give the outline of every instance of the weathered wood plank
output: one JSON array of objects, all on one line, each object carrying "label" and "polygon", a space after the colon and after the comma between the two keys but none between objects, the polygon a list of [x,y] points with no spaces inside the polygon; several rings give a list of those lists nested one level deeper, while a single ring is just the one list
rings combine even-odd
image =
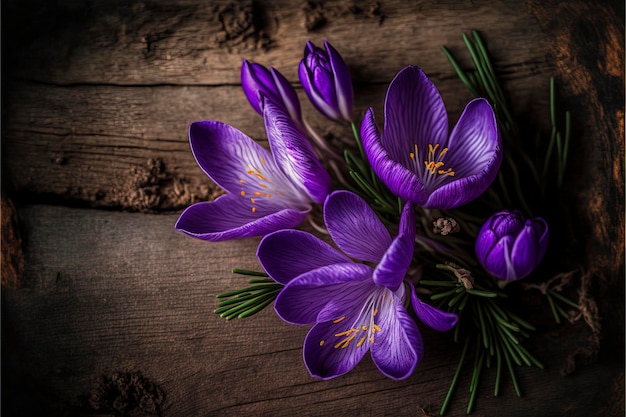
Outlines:
[{"label": "weathered wood plank", "polygon": [[[469,97],[438,50],[441,43],[464,55],[459,33],[476,28],[484,31],[515,107],[536,122],[546,115],[547,78],[554,67],[565,102],[572,108],[578,144],[572,148],[569,215],[577,230],[568,259],[576,258],[597,276],[593,289],[603,317],[602,340],[596,362],[563,379],[558,373],[566,357],[579,346],[585,346],[588,331],[583,323],[559,329],[542,320],[534,351],[549,366],[547,370],[523,369],[520,373],[526,397],[515,399],[510,385],[504,386],[504,398],[494,399],[486,388],[478,400],[478,415],[544,416],[623,415],[624,302],[623,298],[624,220],[623,12],[615,14],[610,3],[538,1],[381,1],[374,5],[357,2],[226,1],[168,0],[161,2],[12,1],[3,3],[3,88],[3,183],[18,201],[48,201],[139,210],[172,210],[212,196],[213,188],[196,166],[188,148],[186,132],[189,121],[207,118],[224,120],[261,141],[264,135],[261,119],[249,108],[238,86],[241,57],[279,68],[293,83],[305,39],[329,39],[346,58],[357,84],[357,109],[373,105],[380,116],[385,86],[398,69],[409,63],[423,66],[441,89],[453,119]],[[173,232],[174,216],[152,216],[35,206],[21,211],[26,255],[25,269],[14,289],[3,285],[3,405],[16,415],[292,415],[351,414],[420,415],[420,409],[435,415],[459,354],[444,336],[427,332],[426,359],[415,376],[400,384],[383,378],[368,359],[353,372],[335,381],[317,382],[307,376],[299,352],[306,329],[285,325],[267,310],[254,320],[228,324],[212,315],[215,293],[234,286],[229,267],[254,267],[255,240],[209,245]],[[143,396],[143,404],[124,411],[110,401],[130,393],[129,383]],[[314,115],[311,122],[322,132],[335,138],[348,132]],[[463,415],[467,380],[462,380],[451,415]]]},{"label": "weathered wood plank", "polygon": [[[32,195],[44,194],[99,207],[120,207],[132,210],[156,210],[179,209],[196,201],[210,198],[213,193],[213,185],[196,165],[188,146],[187,127],[193,121],[207,119],[219,120],[230,124],[263,143],[266,138],[262,118],[253,112],[239,86],[203,87],[52,86],[39,84],[21,83],[14,85],[6,118],[4,140],[7,182],[15,192]],[[536,85],[547,85],[548,74],[545,68],[532,75],[528,74],[522,62],[516,62],[504,78],[519,111],[536,113],[546,106],[547,92],[545,88],[537,91]],[[330,139],[330,144],[341,153],[346,146],[338,138],[351,139],[349,127],[330,122],[317,113],[305,98],[302,90],[298,87],[306,119],[321,135]],[[435,79],[447,105],[452,121],[456,119],[471,96],[450,73],[451,69],[446,67],[446,77]],[[355,114],[359,114],[372,105],[382,121],[382,111],[386,85],[368,85],[357,86]]]},{"label": "weathered wood plank", "polygon": [[[144,396],[144,402],[126,410],[127,415],[154,415],[145,411],[152,406],[164,416],[287,416],[352,415],[356,414],[414,416],[435,414],[445,395],[459,352],[447,336],[423,329],[426,342],[425,359],[414,376],[400,383],[382,377],[368,358],[352,372],[331,382],[310,379],[301,359],[301,347],[307,328],[285,324],[269,309],[252,319],[227,322],[213,314],[216,293],[241,285],[245,278],[228,273],[231,267],[259,268],[253,255],[258,239],[211,244],[193,239],[173,231],[176,216],[136,214],[42,206],[24,207],[20,213],[28,246],[25,275],[20,288],[3,288],[4,353],[12,384],[4,384],[3,407],[20,415],[85,415],[95,411],[115,414],[113,403],[135,386]],[[517,399],[510,384],[505,382],[501,399],[491,396],[494,373],[487,373],[484,391],[480,393],[476,416],[501,415],[504,408],[507,416],[591,415],[616,394],[610,387],[621,372],[610,361],[586,366],[576,375],[561,377],[558,369],[575,344],[584,342],[584,329],[565,326],[557,329],[548,321],[541,323],[543,330],[534,341],[536,354],[549,366],[544,372],[535,368],[518,368],[526,397]],[[449,416],[465,415],[467,378],[463,378]],[[135,377],[135,385],[118,383],[125,378]],[[604,383],[589,384],[593,379]]]},{"label": "weathered wood plank", "polygon": [[623,285],[625,231],[624,224],[624,87],[624,5],[621,3],[621,14],[617,14],[619,2],[608,2],[592,6],[580,0],[566,3],[532,1],[531,6],[546,35],[549,56],[562,83],[563,92],[568,98],[568,104],[580,117],[573,116],[575,130],[578,132],[580,151],[572,155],[572,165],[578,168],[571,171],[572,182],[592,192],[577,194],[575,204],[589,220],[588,232],[597,243],[584,252],[587,264],[600,275]]},{"label": "weathered wood plank", "polygon": [[129,2],[64,2],[58,5],[42,1],[16,2],[7,8],[10,13],[23,14],[21,21],[37,21],[37,25],[15,28],[16,37],[7,46],[16,52],[13,74],[22,78],[57,84],[230,84],[239,83],[238,69],[242,57],[277,67],[291,80],[297,80],[297,67],[307,38],[319,43],[325,36],[342,52],[357,82],[388,82],[401,67],[410,63],[419,63],[432,73],[447,65],[439,49],[442,44],[457,44],[461,32],[479,28],[488,29],[497,59],[502,62],[514,62],[523,56],[530,69],[537,64],[536,57],[542,57],[544,52],[536,22],[528,13],[524,3],[489,0],[469,2],[389,0],[367,4],[362,2],[337,0],[320,2],[277,0],[254,2],[250,0],[207,2],[173,0],[154,2],[135,1]]}]

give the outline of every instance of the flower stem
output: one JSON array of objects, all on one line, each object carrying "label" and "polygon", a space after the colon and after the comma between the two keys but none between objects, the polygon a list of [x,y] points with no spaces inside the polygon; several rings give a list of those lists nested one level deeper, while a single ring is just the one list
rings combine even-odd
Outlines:
[{"label": "flower stem", "polygon": [[457,385],[459,376],[463,365],[469,344],[471,338],[467,338],[464,345],[456,370],[449,388],[439,413],[440,415],[444,415],[448,407]]}]

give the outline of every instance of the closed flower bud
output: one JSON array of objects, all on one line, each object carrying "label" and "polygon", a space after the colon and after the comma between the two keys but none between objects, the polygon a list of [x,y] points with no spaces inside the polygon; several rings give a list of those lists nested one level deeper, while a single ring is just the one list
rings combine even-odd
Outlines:
[{"label": "closed flower bud", "polygon": [[285,77],[278,71],[271,67],[268,69],[259,64],[251,63],[244,59],[242,64],[241,73],[241,80],[243,89],[246,96],[252,107],[261,115],[263,115],[263,101],[265,97],[270,100],[285,111],[293,121],[302,127],[302,122],[301,109],[297,94],[294,89]]},{"label": "closed flower bud", "polygon": [[490,274],[499,279],[509,281],[522,279],[530,274],[542,259],[546,252],[548,244],[548,226],[544,219],[538,217],[526,220],[518,210],[512,211],[505,210],[491,216],[482,227],[477,237],[475,249],[478,259],[482,265]]},{"label": "closed flower bud", "polygon": [[328,118],[339,121],[343,120],[348,122],[352,122],[353,88],[349,70],[339,53],[326,41],[324,41],[326,51],[316,47],[312,42],[308,41],[304,51],[304,56],[299,66],[299,77],[306,93],[313,105],[324,115]]}]

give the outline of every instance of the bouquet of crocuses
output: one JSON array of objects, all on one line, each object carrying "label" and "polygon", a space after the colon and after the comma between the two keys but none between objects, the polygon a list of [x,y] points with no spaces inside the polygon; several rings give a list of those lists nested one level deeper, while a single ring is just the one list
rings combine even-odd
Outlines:
[{"label": "bouquet of crocuses", "polygon": [[[388,86],[384,109],[384,124],[380,130],[372,107],[366,111],[358,128],[353,117],[353,88],[349,70],[340,54],[325,40],[323,49],[307,41],[298,72],[304,91],[316,109],[331,120],[351,126],[355,142],[340,156],[303,118],[295,88],[277,70],[244,60],[241,70],[242,89],[253,108],[263,117],[270,149],[263,148],[239,130],[217,120],[191,123],[189,134],[192,152],[201,169],[226,192],[214,201],[195,203],[182,213],[175,228],[191,236],[214,242],[263,235],[256,254],[264,272],[233,270],[251,277],[248,287],[217,295],[222,299],[216,312],[227,319],[249,317],[273,302],[276,313],[289,324],[312,325],[303,346],[304,362],[311,376],[322,379],[335,378],[352,370],[369,350],[376,367],[389,379],[408,379],[423,356],[423,341],[417,321],[441,332],[452,331],[454,340],[463,345],[460,362],[441,410],[444,414],[467,355],[475,355],[468,412],[472,409],[482,369],[493,365],[497,370],[494,394],[498,394],[502,372],[506,368],[519,396],[514,364],[543,365],[521,344],[535,329],[509,306],[506,284],[530,275],[548,251],[548,222],[532,215],[519,179],[523,173],[542,182],[547,177],[563,181],[569,142],[569,113],[565,119],[565,133],[557,126],[554,108],[554,85],[551,89],[553,131],[539,164],[516,143],[515,123],[480,35],[463,36],[477,68],[466,73],[443,48],[460,78],[477,97],[469,102],[450,133],[445,105],[435,85],[417,65],[401,69]],[[557,292],[549,292],[549,302],[557,319],[572,302]],[[318,233],[330,235],[333,245],[313,234],[295,228],[308,219]],[[315,214],[314,205],[322,205],[323,226]],[[546,171],[548,166],[558,166],[556,173]]]}]

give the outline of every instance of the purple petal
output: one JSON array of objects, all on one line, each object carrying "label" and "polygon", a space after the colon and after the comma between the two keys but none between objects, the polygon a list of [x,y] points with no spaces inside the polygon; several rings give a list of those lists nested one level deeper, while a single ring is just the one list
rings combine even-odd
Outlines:
[{"label": "purple petal", "polygon": [[334,75],[334,90],[336,91],[338,108],[342,116],[347,121],[352,122],[353,92],[352,82],[349,70],[342,57],[341,56],[330,43],[324,40],[325,47],[328,52],[330,62]]},{"label": "purple petal", "polygon": [[[538,218],[527,221],[521,233],[516,238],[511,251],[511,261],[516,272],[516,279],[520,279],[525,277],[531,273],[544,256],[547,246],[547,225],[543,219]],[[542,244],[542,239],[546,244]]]},{"label": "purple petal", "polygon": [[451,209],[467,203],[481,195],[491,185],[497,174],[503,158],[501,138],[493,110],[485,99],[477,98],[468,103],[456,126],[452,132],[447,146],[449,150],[446,155],[446,167],[451,168],[455,173],[453,177],[442,175],[437,178],[438,183],[424,206],[430,208]]},{"label": "purple petal", "polygon": [[504,210],[493,215],[486,223],[487,227],[493,231],[497,237],[502,237],[508,235],[518,235],[524,226],[524,216],[517,210],[512,211]]},{"label": "purple petal", "polygon": [[348,191],[334,191],[327,199],[324,205],[324,216],[326,227],[333,240],[341,250],[350,256],[357,259],[376,263],[382,259],[391,242],[390,234],[367,203],[355,194]]},{"label": "purple petal", "polygon": [[264,111],[265,124],[270,145],[276,163],[290,180],[300,189],[308,194],[313,201],[320,204],[324,201],[330,190],[331,179],[317,158],[310,143],[303,133],[281,108],[270,101],[266,101]]},{"label": "purple petal", "polygon": [[310,101],[318,111],[328,118],[334,120],[341,120],[341,115],[326,102],[316,86],[313,72],[307,67],[304,58],[299,65],[298,72],[300,81]]},{"label": "purple petal", "polygon": [[390,154],[382,145],[378,129],[376,125],[372,107],[366,112],[361,125],[360,133],[364,150],[372,169],[393,194],[419,205],[425,203],[428,197],[428,193],[423,184],[413,171],[408,169],[400,163],[394,160]]},{"label": "purple petal", "polygon": [[308,324],[316,322],[319,314],[326,304],[333,300],[347,300],[348,304],[351,300],[359,298],[359,294],[364,294],[364,286],[363,281],[370,282],[371,268],[365,265],[352,263],[343,263],[320,267],[298,276],[290,281],[277,296],[275,303],[275,311],[284,321],[295,324]]},{"label": "purple petal", "polygon": [[215,121],[200,121],[191,124],[189,130],[190,143],[193,154],[198,164],[207,175],[222,188],[230,193],[243,196],[247,198],[266,199],[273,198],[284,201],[285,205],[301,210],[308,209],[308,200],[285,176],[275,162],[271,154],[247,136],[238,130],[226,124]]},{"label": "purple petal", "polygon": [[492,250],[494,246],[498,241],[498,237],[489,227],[489,221],[483,225],[483,226],[477,236],[475,244],[475,249],[476,255],[480,262],[484,265],[486,258]]},{"label": "purple petal", "polygon": [[[244,59],[242,63],[241,74],[241,81],[244,92],[250,104],[256,112],[262,115],[262,106],[261,87],[258,77],[262,76],[267,70],[263,67],[257,64],[253,64]],[[269,74],[266,75],[269,80]],[[256,65],[256,67],[252,66]]]},{"label": "purple petal", "polygon": [[411,263],[413,255],[415,243],[415,219],[413,207],[410,202],[405,204],[401,215],[398,235],[393,241],[378,264],[373,274],[373,279],[376,284],[384,286],[393,291],[397,290],[402,283],[405,275]]},{"label": "purple petal", "polygon": [[531,227],[525,227],[517,237],[511,249],[511,263],[515,272],[515,279],[522,279],[531,273],[539,261],[538,255],[537,238],[534,231]]},{"label": "purple petal", "polygon": [[180,216],[176,224],[176,229],[191,236],[204,240],[213,241],[219,241],[264,235],[282,229],[294,227],[301,223],[308,214],[310,207],[299,210],[295,209],[286,209],[261,203],[252,205],[247,199],[231,194],[226,194],[211,202],[203,202],[194,204],[187,208]]},{"label": "purple petal", "polygon": [[308,334],[305,342],[304,357],[307,367],[312,375],[324,379],[328,379],[345,373],[352,369],[360,360],[369,348],[377,330],[375,323],[375,318],[378,313],[379,298],[386,291],[391,298],[392,294],[388,290],[377,287],[370,279],[362,281],[343,284],[340,296],[333,299],[324,307],[316,319],[318,323]]},{"label": "purple petal", "polygon": [[257,257],[263,268],[275,281],[285,284],[299,275],[317,268],[338,263],[350,263],[350,259],[320,239],[306,232],[295,230],[281,230],[264,237],[258,246]]},{"label": "purple petal", "polygon": [[421,69],[415,66],[408,66],[399,72],[389,85],[385,101],[385,119],[381,143],[393,160],[418,173],[423,171],[424,165],[420,162],[416,163],[410,156],[410,152],[415,152],[415,145],[421,150],[425,150],[429,144],[439,144],[443,145],[447,142],[448,126],[448,119],[444,104],[437,89]]},{"label": "purple petal", "polygon": [[320,64],[319,60],[315,60],[314,66],[309,68],[313,76],[313,85],[322,100],[332,109],[338,109],[337,100],[333,75],[331,68]]},{"label": "purple petal", "polygon": [[418,298],[412,283],[408,282],[411,292],[411,300],[414,311],[420,321],[435,330],[443,332],[451,330],[456,325],[458,318],[456,314],[443,311],[426,303],[423,302]]},{"label": "purple petal", "polygon": [[292,85],[288,81],[280,72],[272,67],[270,67],[270,72],[272,76],[276,90],[281,99],[281,103],[275,103],[284,106],[289,115],[292,120],[302,126],[302,120],[300,103],[296,92]]},{"label": "purple petal", "polygon": [[375,364],[382,373],[392,379],[400,380],[409,377],[423,356],[423,341],[420,333],[414,321],[405,310],[401,299],[389,293],[389,296],[378,312],[376,323],[381,330],[374,337],[374,341],[370,347],[372,357]]},{"label": "purple petal", "polygon": [[339,339],[336,335],[348,330],[340,324],[330,322],[317,323],[309,332],[306,337],[303,350],[303,355],[306,366],[311,376],[326,380],[345,374],[354,368],[360,361],[368,350],[366,345],[357,346],[357,341],[353,340],[347,344],[341,341],[352,336],[352,335]]},{"label": "purple petal", "polygon": [[373,303],[369,302],[376,291],[380,291],[380,288],[375,285],[372,280],[367,278],[371,277],[371,267],[364,273],[362,281],[355,281],[343,284],[342,290],[338,292],[336,296],[333,296],[319,313],[315,322],[323,322],[337,320],[338,323],[343,316],[357,314],[351,320],[362,321],[369,325],[374,310],[369,311],[366,307],[372,307]]},{"label": "purple petal", "polygon": [[500,279],[509,280],[513,280],[517,279],[516,272],[510,258],[510,253],[513,242],[513,238],[510,236],[505,236],[498,241],[486,258],[483,267],[494,276]]}]

